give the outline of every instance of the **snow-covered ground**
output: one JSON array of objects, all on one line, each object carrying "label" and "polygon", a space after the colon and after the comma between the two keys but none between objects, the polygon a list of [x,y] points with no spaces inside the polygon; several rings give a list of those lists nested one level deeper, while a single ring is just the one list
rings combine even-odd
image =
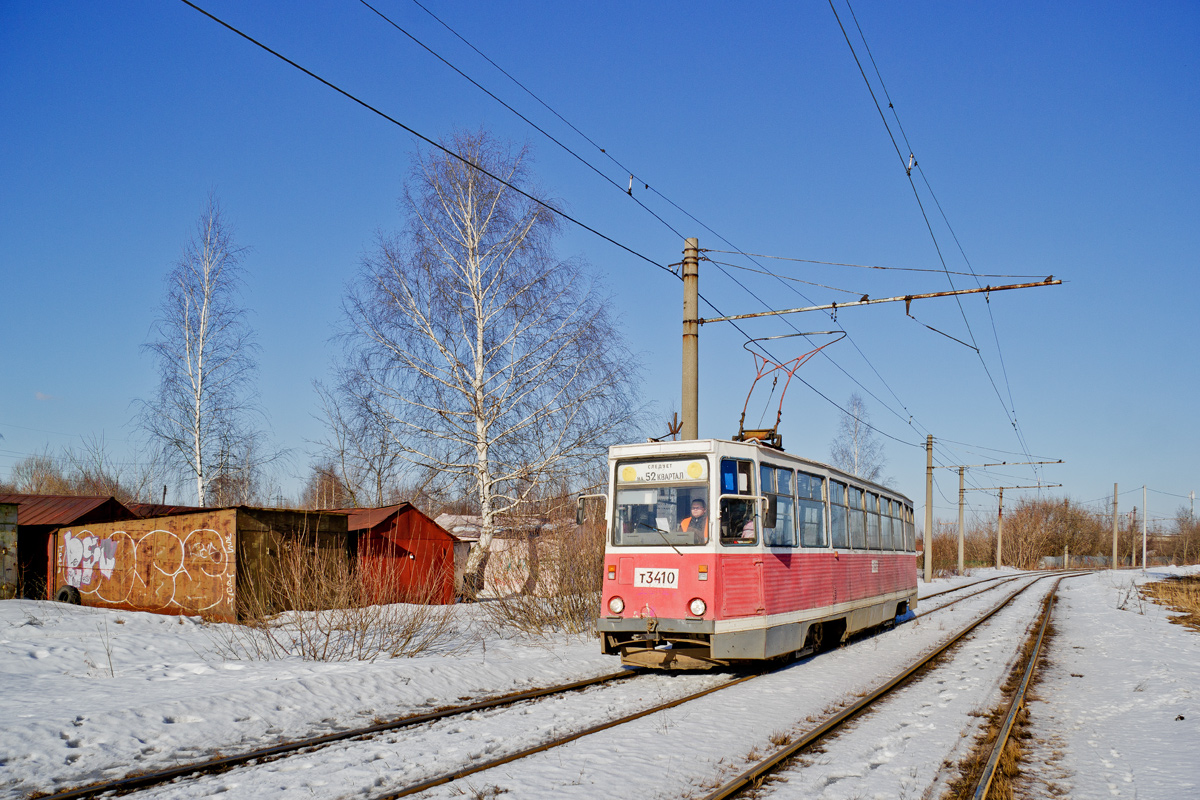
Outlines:
[{"label": "snow-covered ground", "polygon": [[1024,786],[1030,797],[1121,798],[1200,798],[1200,643],[1200,633],[1168,622],[1171,612],[1130,592],[1130,584],[1197,570],[1193,569],[1153,568],[1148,572],[1100,573],[1089,578],[1064,581],[1053,620],[1057,631],[1034,700],[1029,706],[1035,736],[1032,758],[1038,765]]},{"label": "snow-covered ground", "polygon": [[[13,798],[340,729],[475,698],[611,672],[619,668],[616,658],[598,655],[595,639],[583,637],[553,643],[467,637],[457,652],[364,663],[228,660],[219,657],[213,628],[193,619],[81,608],[34,601],[0,603],[0,667],[6,697],[0,720],[0,797]],[[1064,583],[1048,670],[1034,712],[1035,734],[1045,745],[1030,790],[1052,796],[1180,797],[1199,794],[1189,756],[1197,751],[1200,714],[1190,693],[1200,687],[1200,637],[1167,621],[1167,612],[1149,603],[1119,610],[1118,597],[1133,573],[1102,573]],[[939,642],[1018,585],[1013,583],[951,608],[663,713],[482,773],[427,794],[440,797],[496,785],[515,797],[696,796],[770,750],[772,734],[803,729],[830,708],[870,688]],[[427,778],[467,761],[485,760],[727,679],[720,674],[640,677],[583,692],[436,723],[157,791],[157,796],[368,797]],[[841,734],[809,768],[772,787],[781,796],[918,797],[945,778],[941,764],[967,747],[982,695],[998,684],[1042,594],[1021,598],[956,652],[955,668],[927,678]],[[936,580],[922,595],[993,574],[985,570],[968,579]],[[461,606],[465,629],[479,608]],[[953,598],[946,595],[922,604],[921,611]]]}]

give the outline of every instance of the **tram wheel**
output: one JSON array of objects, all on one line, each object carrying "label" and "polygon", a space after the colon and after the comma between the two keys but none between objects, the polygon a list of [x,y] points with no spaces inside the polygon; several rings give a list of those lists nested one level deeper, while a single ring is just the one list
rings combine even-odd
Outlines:
[{"label": "tram wheel", "polygon": [[806,648],[814,652],[821,652],[823,643],[823,626],[821,622],[811,624],[809,628],[806,639]]}]

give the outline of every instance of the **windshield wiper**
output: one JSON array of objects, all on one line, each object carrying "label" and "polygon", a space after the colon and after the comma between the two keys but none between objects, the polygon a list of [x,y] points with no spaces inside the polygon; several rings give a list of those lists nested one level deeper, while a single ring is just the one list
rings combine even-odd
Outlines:
[{"label": "windshield wiper", "polygon": [[641,527],[658,533],[665,543],[673,549],[678,555],[682,556],[682,554],[674,544],[669,541],[666,534],[670,533],[654,526],[650,526],[643,522],[634,522],[635,526],[641,526]]}]

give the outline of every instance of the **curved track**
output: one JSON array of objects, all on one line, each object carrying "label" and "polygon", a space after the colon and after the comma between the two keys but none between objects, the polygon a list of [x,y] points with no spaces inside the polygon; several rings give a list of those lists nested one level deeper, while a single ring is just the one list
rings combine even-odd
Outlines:
[{"label": "curved track", "polygon": [[218,758],[185,764],[165,770],[158,770],[46,794],[33,795],[41,800],[78,800],[106,793],[122,794],[166,783],[187,776],[197,776],[221,772],[246,764],[261,763],[303,751],[310,751],[339,742],[384,733],[452,717],[515,704],[544,697],[576,691],[642,674],[643,670],[625,670],[569,683],[518,692],[462,705],[444,707],[428,712],[406,716],[383,723],[292,741]]},{"label": "curved track", "polygon": [[[314,754],[330,745],[349,740],[380,736],[425,724],[457,718],[477,719],[477,712],[502,708],[532,701],[540,702],[645,673],[627,670],[583,681],[519,693],[407,717],[390,722],[265,748],[241,754],[57,793],[48,797],[59,800],[96,796],[103,793],[123,794],[164,784],[188,776],[197,778],[246,766],[257,766],[293,756]],[[485,759],[475,753],[457,768],[423,778],[405,786],[376,796],[376,800],[404,797],[533,755],[605,730],[611,729],[668,709],[674,708],[770,673],[756,673],[733,678],[633,712],[607,718],[530,746],[511,750],[495,758]],[[1005,585],[1016,577],[979,581],[936,594],[946,594],[996,580],[1000,582],[922,612],[922,617],[947,608],[961,601]],[[891,681],[889,687],[900,683],[931,659],[926,659]],[[939,649],[939,654],[983,621],[986,616],[967,628]],[[192,781],[172,784],[171,791],[186,790]],[[1020,591],[1012,594],[987,616],[993,614],[1017,595]],[[204,787],[196,786],[198,794],[206,794]],[[676,686],[683,676],[674,676]]]},{"label": "curved track", "polygon": [[[760,786],[765,779],[784,768],[796,757],[828,738],[849,721],[867,711],[930,666],[951,648],[1006,607],[1015,599],[1040,581],[1057,576],[1054,586],[1048,594],[1043,609],[1049,608],[1058,585],[1063,579],[1087,573],[1080,572],[1071,574],[1049,575],[1038,577],[1012,592],[1001,602],[980,618],[963,627],[941,646],[853,704],[823,721],[800,738],[759,761],[712,792],[704,796],[704,800],[724,800],[738,795],[750,788]],[[1043,611],[1043,623],[1038,635],[1039,641],[1049,615]],[[991,765],[994,770],[994,763],[1003,747],[1001,740]],[[1014,699],[1010,717],[1015,716],[1019,700]],[[981,800],[987,795],[984,787],[984,794],[975,795]],[[1036,662],[1036,655],[1029,663],[1031,668]],[[991,781],[989,772],[985,778]],[[1027,676],[1022,685],[1027,685]]]}]

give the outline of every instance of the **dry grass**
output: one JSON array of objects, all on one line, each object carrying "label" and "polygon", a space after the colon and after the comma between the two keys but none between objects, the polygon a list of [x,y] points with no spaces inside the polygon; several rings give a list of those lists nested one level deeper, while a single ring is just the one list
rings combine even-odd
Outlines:
[{"label": "dry grass", "polygon": [[792,734],[782,731],[775,731],[769,736],[769,741],[775,748],[782,748],[791,744],[793,740]]},{"label": "dry grass", "polygon": [[[1018,687],[1023,673],[1031,656],[1036,637],[1029,637],[1023,646],[1020,656],[1002,688],[1005,699],[1000,705],[986,713],[973,714],[987,719],[984,728],[977,736],[971,751],[956,765],[958,775],[951,781],[941,800],[965,800],[972,797],[974,789],[983,773],[1007,714],[1010,699]],[[987,795],[990,800],[1011,800],[1014,795],[1014,782],[1020,776],[1027,749],[1024,743],[1032,737],[1027,709],[1023,706],[1017,714],[1008,739],[1001,754]],[[1051,641],[1056,632],[1052,623],[1047,626],[1043,648]],[[1031,693],[1039,674],[1036,670],[1029,688]]]},{"label": "dry grass", "polygon": [[1180,615],[1171,617],[1170,621],[1200,631],[1200,576],[1177,576],[1161,581],[1146,584],[1141,588],[1144,595],[1155,602],[1179,613]]},{"label": "dry grass", "polygon": [[224,658],[266,660],[297,656],[312,661],[373,661],[382,657],[406,657],[432,651],[445,652],[461,639],[455,606],[434,604],[440,590],[434,578],[427,587],[405,588],[409,603],[377,604],[374,597],[397,596],[399,587],[380,587],[378,576],[367,586],[341,551],[315,548],[291,542],[281,550],[277,568],[258,585],[238,586],[239,625],[216,625],[209,628],[215,651]]}]

